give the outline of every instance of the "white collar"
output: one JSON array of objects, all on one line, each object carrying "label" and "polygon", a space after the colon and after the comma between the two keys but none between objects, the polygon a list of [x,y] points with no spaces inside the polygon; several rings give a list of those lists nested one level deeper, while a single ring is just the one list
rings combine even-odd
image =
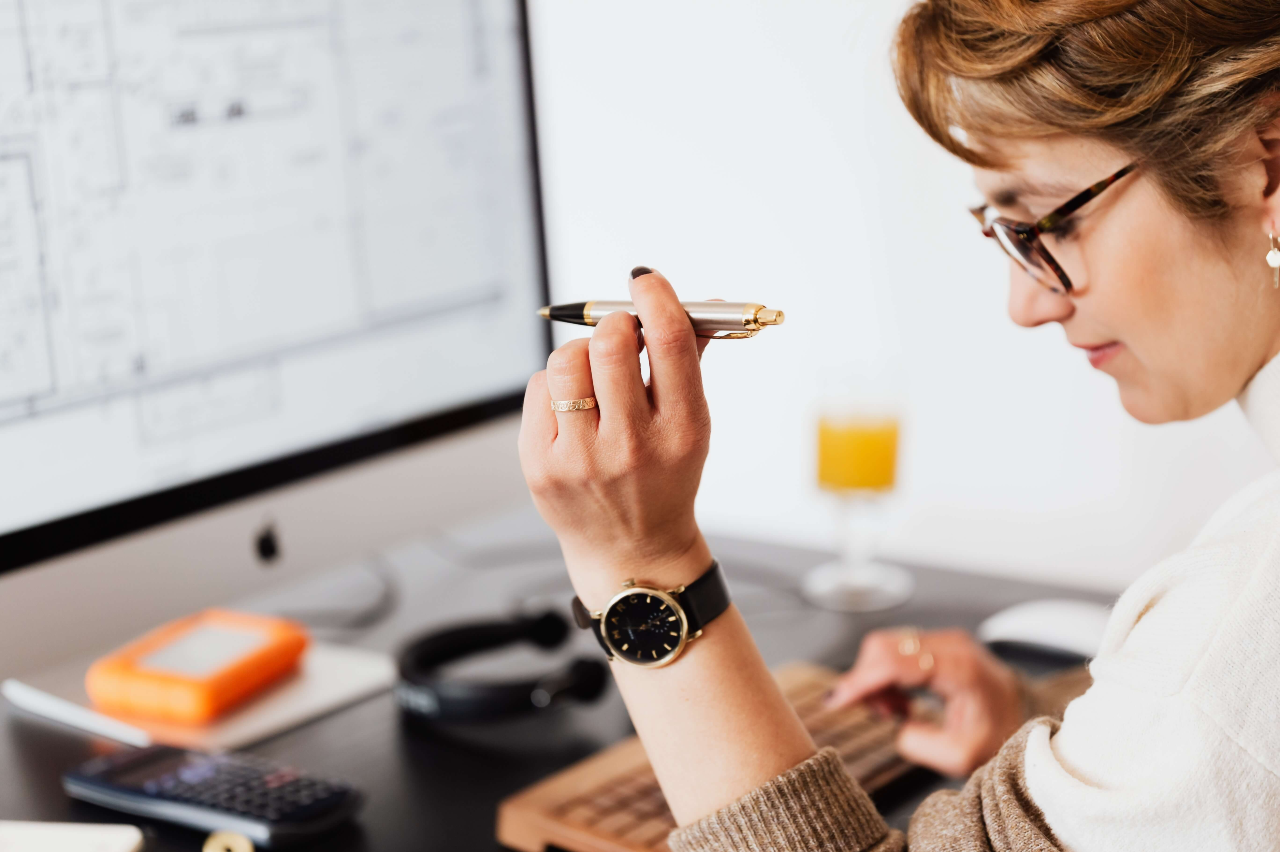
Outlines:
[{"label": "white collar", "polygon": [[1280,461],[1280,355],[1270,361],[1253,377],[1237,399],[1247,419],[1274,458]]}]

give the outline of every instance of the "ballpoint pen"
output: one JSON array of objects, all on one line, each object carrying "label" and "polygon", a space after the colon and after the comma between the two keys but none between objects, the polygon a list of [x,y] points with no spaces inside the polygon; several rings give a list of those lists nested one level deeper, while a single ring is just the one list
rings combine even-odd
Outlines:
[{"label": "ballpoint pen", "polygon": [[[760,303],[706,302],[681,302],[682,306],[691,319],[695,331],[699,336],[720,339],[739,339],[753,337],[766,326],[783,324],[785,316],[783,311],[766,307]],[[590,326],[597,325],[606,315],[617,312],[626,312],[637,315],[632,302],[596,300],[543,307],[538,312],[545,319]]]}]

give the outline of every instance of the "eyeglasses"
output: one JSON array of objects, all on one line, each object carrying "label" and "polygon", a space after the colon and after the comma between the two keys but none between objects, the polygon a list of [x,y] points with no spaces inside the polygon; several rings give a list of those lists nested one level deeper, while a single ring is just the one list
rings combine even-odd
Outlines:
[{"label": "eyeglasses", "polygon": [[1050,251],[1044,238],[1062,230],[1064,220],[1136,168],[1138,163],[1131,163],[1109,177],[1091,186],[1034,223],[1024,223],[996,216],[990,205],[982,205],[969,210],[983,227],[983,235],[996,241],[1007,254],[1038,283],[1055,293],[1070,294],[1074,290],[1069,277]]}]

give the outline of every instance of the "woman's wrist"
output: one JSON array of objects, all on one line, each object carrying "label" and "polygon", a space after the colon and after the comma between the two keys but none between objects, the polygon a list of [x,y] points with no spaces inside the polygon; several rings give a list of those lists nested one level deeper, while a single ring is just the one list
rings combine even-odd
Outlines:
[{"label": "woman's wrist", "polygon": [[686,544],[664,549],[630,548],[613,544],[583,546],[562,542],[562,548],[571,581],[579,598],[588,609],[594,611],[601,610],[628,579],[661,589],[673,589],[698,579],[709,567],[713,558],[705,539],[695,527]]}]

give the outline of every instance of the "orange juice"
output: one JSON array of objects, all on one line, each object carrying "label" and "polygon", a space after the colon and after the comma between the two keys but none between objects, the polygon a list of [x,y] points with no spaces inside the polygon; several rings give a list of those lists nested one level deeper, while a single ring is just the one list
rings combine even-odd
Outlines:
[{"label": "orange juice", "polygon": [[818,471],[819,486],[836,491],[863,490],[888,490],[894,487],[899,428],[896,418],[855,417],[822,417],[819,423]]}]

